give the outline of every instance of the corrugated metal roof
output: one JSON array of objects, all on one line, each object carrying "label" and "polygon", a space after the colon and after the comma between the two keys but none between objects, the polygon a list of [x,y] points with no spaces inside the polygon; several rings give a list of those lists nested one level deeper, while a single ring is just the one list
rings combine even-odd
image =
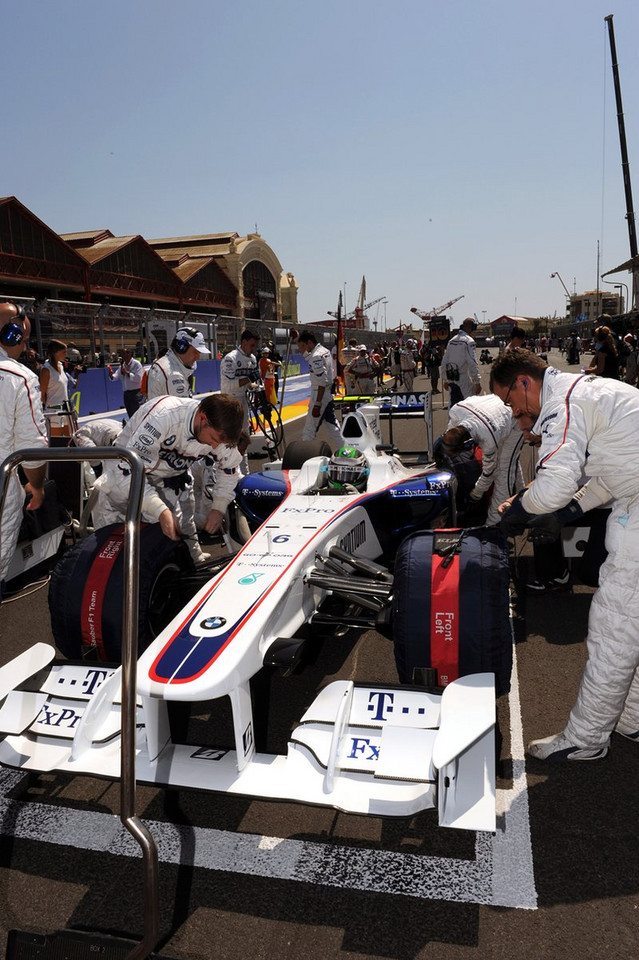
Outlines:
[{"label": "corrugated metal roof", "polygon": [[179,237],[173,237],[152,239],[147,241],[150,245],[169,244],[176,247],[193,245],[200,246],[207,243],[229,242],[234,238],[240,236],[235,232],[228,232],[224,233],[220,233]]},{"label": "corrugated metal roof", "polygon": [[80,248],[77,251],[88,263],[93,264],[101,260],[138,239],[143,240],[139,235],[132,235],[124,237],[115,237],[111,235],[90,247]]},{"label": "corrugated metal roof", "polygon": [[77,242],[83,242],[90,241],[94,243],[106,238],[114,236],[113,235],[110,230],[105,228],[100,230],[86,231],[66,233],[60,235],[66,242],[72,245]]},{"label": "corrugated metal roof", "polygon": [[203,258],[205,257],[188,258],[176,265],[172,265],[173,272],[184,282],[187,281],[206,266],[212,262],[217,262],[217,258],[211,257]]},{"label": "corrugated metal roof", "polygon": [[186,254],[190,258],[218,258],[230,253],[230,244],[212,246],[197,246],[187,247],[179,246],[171,248],[156,248],[151,240],[150,244],[165,261],[181,262]]}]

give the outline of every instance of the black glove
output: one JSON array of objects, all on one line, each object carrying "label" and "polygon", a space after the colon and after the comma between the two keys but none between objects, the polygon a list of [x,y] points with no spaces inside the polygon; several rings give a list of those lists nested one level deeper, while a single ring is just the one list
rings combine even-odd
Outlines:
[{"label": "black glove", "polygon": [[552,513],[536,516],[530,523],[530,538],[534,543],[543,544],[553,542],[559,538],[562,527],[567,523],[577,520],[583,515],[583,511],[577,500],[573,499],[564,507]]},{"label": "black glove", "polygon": [[516,496],[510,506],[502,516],[499,525],[504,537],[511,538],[520,535],[525,531],[534,515],[528,513],[523,507],[521,501],[524,491],[520,491]]},{"label": "black glove", "polygon": [[514,537],[528,529],[530,538],[534,543],[543,544],[554,542],[559,538],[562,527],[567,523],[579,519],[583,514],[583,510],[577,501],[573,499],[564,507],[557,511],[546,514],[530,514],[523,507],[521,503],[523,491],[521,491],[501,519],[500,527],[505,537]]}]

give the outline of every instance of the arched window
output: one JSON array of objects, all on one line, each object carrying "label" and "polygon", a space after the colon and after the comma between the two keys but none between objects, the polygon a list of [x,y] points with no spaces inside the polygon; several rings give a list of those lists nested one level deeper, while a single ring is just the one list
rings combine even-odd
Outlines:
[{"label": "arched window", "polygon": [[255,260],[249,262],[243,270],[243,287],[245,306],[245,318],[250,319],[258,319],[270,322],[277,319],[276,280],[266,266],[260,261]]}]

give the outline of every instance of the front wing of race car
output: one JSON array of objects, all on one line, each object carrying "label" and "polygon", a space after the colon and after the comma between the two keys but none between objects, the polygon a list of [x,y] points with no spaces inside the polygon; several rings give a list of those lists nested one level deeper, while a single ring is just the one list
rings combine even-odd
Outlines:
[{"label": "front wing of race car", "polygon": [[[406,816],[437,806],[441,826],[490,831],[495,830],[495,694],[492,674],[478,674],[453,681],[441,695],[409,687],[361,685],[337,680],[322,689],[291,734],[286,755],[253,754],[242,767],[236,751],[171,742],[166,701],[145,697],[138,700],[136,760],[137,780],[150,784],[205,790],[333,807],[347,812],[381,816]],[[7,735],[0,745],[0,764],[24,770],[58,771],[118,779],[121,770],[120,668],[51,662],[55,650],[40,643],[3,669],[0,682],[5,700],[0,712],[0,730]],[[33,671],[47,671],[38,691],[24,689]]]}]

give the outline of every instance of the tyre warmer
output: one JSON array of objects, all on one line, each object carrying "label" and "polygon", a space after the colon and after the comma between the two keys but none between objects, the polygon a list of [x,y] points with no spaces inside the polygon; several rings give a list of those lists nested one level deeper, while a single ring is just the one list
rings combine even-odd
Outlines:
[{"label": "tyre warmer", "polygon": [[421,531],[410,536],[399,546],[395,566],[395,591],[392,613],[396,664],[401,682],[414,683],[416,670],[436,669],[438,686],[444,686],[459,677],[479,672],[495,672],[497,696],[509,691],[512,660],[512,635],[509,614],[509,583],[508,554],[504,539],[497,528]]}]

